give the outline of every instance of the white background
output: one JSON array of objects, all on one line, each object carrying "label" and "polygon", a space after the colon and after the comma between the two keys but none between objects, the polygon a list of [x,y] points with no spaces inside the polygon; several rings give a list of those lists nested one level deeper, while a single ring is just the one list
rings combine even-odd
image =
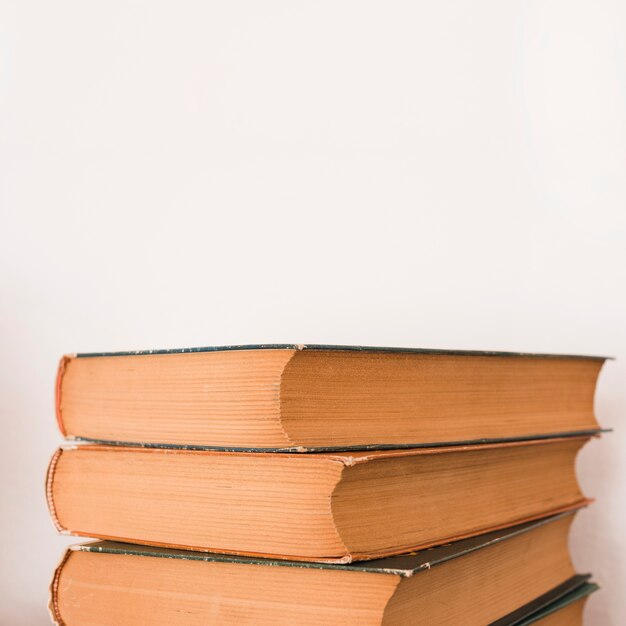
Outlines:
[{"label": "white background", "polygon": [[586,353],[618,356],[602,372],[596,407],[602,424],[617,431],[586,447],[578,463],[582,486],[598,502],[577,520],[571,544],[579,570],[593,570],[603,589],[588,603],[587,625],[626,625],[626,433],[626,248],[626,7],[620,0],[328,1],[68,1],[1,0],[0,5],[1,399],[0,624],[45,625],[48,578],[67,541],[57,536],[47,518],[42,485],[48,458],[59,441],[53,414],[53,385],[58,357],[66,352],[260,342],[307,342]]}]

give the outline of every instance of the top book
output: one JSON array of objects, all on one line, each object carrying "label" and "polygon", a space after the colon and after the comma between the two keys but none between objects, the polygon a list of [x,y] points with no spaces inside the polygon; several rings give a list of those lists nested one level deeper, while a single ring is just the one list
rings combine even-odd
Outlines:
[{"label": "top book", "polygon": [[312,345],[257,345],[137,352],[82,354],[62,358],[57,379],[57,419],[64,436],[95,442],[243,450],[275,450],[303,451],[414,447],[595,433],[599,430],[593,409],[596,381],[605,357]]}]

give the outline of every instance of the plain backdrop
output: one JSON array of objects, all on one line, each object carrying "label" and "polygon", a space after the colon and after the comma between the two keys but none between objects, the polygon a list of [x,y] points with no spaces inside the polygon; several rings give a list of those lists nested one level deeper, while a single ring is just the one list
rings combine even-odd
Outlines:
[{"label": "plain backdrop", "polygon": [[603,590],[589,601],[585,623],[597,626],[626,625],[626,430],[623,419],[626,412],[626,5],[619,0],[329,1],[290,0],[168,1],[110,0],[106,2],[0,0],[0,249],[1,277],[0,624],[46,625],[47,583],[68,539],[56,536],[48,517],[42,487],[48,458],[60,441],[53,414],[53,386],[58,358],[66,352],[271,342],[301,342],[584,353],[617,356],[602,372],[596,404],[599,420],[616,431],[587,446],[577,464],[584,492],[598,500],[576,520],[571,545],[579,571],[593,571]]}]

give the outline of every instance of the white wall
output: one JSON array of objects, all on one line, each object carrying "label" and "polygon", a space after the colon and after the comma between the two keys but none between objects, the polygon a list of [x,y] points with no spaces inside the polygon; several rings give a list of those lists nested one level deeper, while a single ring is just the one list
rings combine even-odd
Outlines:
[{"label": "white wall", "polygon": [[617,431],[585,449],[579,464],[581,483],[598,502],[578,519],[571,544],[580,570],[593,570],[604,589],[589,602],[586,622],[597,626],[626,625],[625,573],[626,376],[626,82],[625,5],[617,0],[333,1],[143,1],[0,0],[1,414],[1,624],[46,624],[46,585],[66,540],[55,536],[43,499],[43,479],[48,457],[59,441],[53,414],[53,384],[58,356],[65,352],[257,342],[316,342],[611,354],[621,359],[604,367],[597,402],[600,420]]}]

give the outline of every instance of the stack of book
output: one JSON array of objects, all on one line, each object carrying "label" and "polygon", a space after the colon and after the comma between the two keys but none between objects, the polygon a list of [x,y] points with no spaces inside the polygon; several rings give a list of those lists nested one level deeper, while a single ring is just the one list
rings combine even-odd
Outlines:
[{"label": "stack of book", "polygon": [[599,357],[300,345],[261,345],[179,350],[78,355],[62,359],[57,382],[57,418],[68,443],[54,454],[48,471],[47,495],[51,517],[59,532],[103,540],[70,547],[52,579],[50,609],[54,622],[67,625],[345,624],[368,625],[581,625],[584,601],[596,586],[574,570],[568,551],[568,532],[577,511],[589,503],[580,491],[575,472],[575,457],[585,442],[601,433],[593,409],[596,380],[605,359]]}]

